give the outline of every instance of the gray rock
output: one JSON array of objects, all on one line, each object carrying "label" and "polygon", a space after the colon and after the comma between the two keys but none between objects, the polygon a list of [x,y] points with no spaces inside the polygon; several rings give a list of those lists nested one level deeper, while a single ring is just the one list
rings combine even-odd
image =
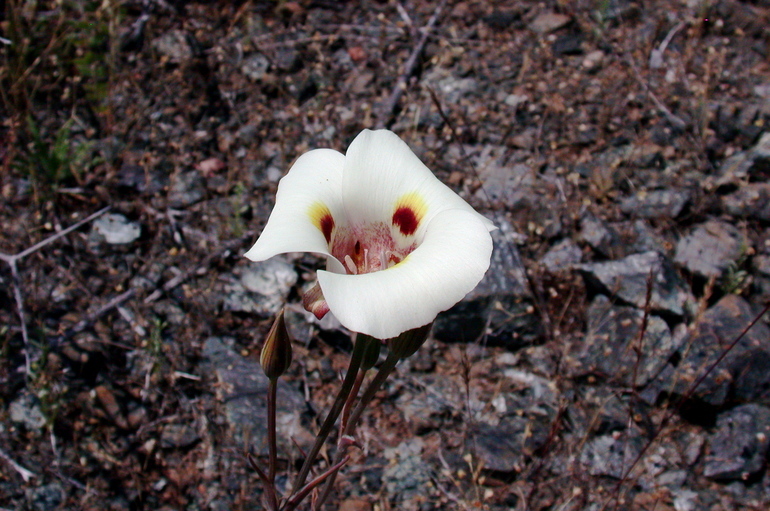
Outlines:
[{"label": "gray rock", "polygon": [[733,263],[741,257],[745,251],[747,242],[738,229],[732,225],[721,221],[713,220],[698,226],[688,235],[682,238],[677,245],[675,262],[682,265],[692,272],[705,277],[718,277]]},{"label": "gray rock", "polygon": [[253,81],[258,81],[262,79],[268,71],[270,64],[269,60],[263,54],[254,54],[245,58],[241,66],[241,72],[248,78]]},{"label": "gray rock", "polygon": [[462,409],[464,397],[460,388],[452,379],[447,376],[436,374],[422,376],[419,381],[421,389],[414,391],[407,391],[400,395],[397,401],[397,406],[402,413],[406,422],[415,434],[419,434],[440,428],[446,419],[451,417],[458,409]]},{"label": "gray rock", "polygon": [[[766,396],[770,383],[770,373],[765,365],[770,359],[770,330],[764,323],[758,323],[748,330],[708,375],[704,375],[743,332],[756,316],[748,303],[738,295],[729,294],[703,313],[689,330],[686,339],[682,342],[681,357],[676,366],[668,365],[650,386],[648,390],[653,398],[660,392],[682,395],[692,392],[691,397],[716,407],[721,407],[726,403],[731,394],[740,399],[751,399]],[[691,388],[695,381],[701,381],[693,392]]]},{"label": "gray rock", "polygon": [[763,469],[770,441],[770,409],[756,404],[747,404],[735,408],[719,415],[715,431],[711,436],[709,450],[704,460],[703,474],[707,477],[719,480],[744,480]]},{"label": "gray rock", "polygon": [[293,266],[282,257],[274,257],[263,262],[237,267],[231,276],[226,276],[227,282],[224,288],[224,309],[233,311],[254,313],[266,317],[275,315],[285,303],[291,289],[297,282],[298,276]]},{"label": "gray rock", "polygon": [[435,475],[430,465],[422,460],[423,442],[419,437],[403,442],[394,448],[385,450],[384,455],[391,462],[384,470],[382,474],[382,482],[386,489],[387,494],[397,499],[397,509],[419,509],[412,506],[412,501],[416,497],[428,498],[428,490]]},{"label": "gray rock", "polygon": [[761,220],[770,221],[770,183],[747,183],[742,185],[739,189],[734,192],[723,197],[722,202],[723,206],[727,212],[734,216],[743,217],[751,217]]},{"label": "gray rock", "polygon": [[580,463],[586,467],[591,475],[612,477],[617,479],[624,477],[637,459],[645,443],[644,439],[638,434],[627,435],[623,434],[609,434],[592,438],[586,442],[580,454]]},{"label": "gray rock", "polygon": [[621,201],[620,208],[623,212],[634,217],[647,218],[676,218],[681,212],[690,199],[691,195],[688,190],[667,189],[669,190],[659,190],[639,192],[633,196],[626,198]]},{"label": "gray rock", "polygon": [[201,200],[205,194],[205,181],[198,171],[189,171],[176,175],[172,182],[168,197],[169,206],[176,208],[183,208],[191,205]]},{"label": "gray rock", "polygon": [[495,161],[489,161],[480,173],[484,185],[475,194],[480,201],[488,201],[492,206],[503,207],[509,210],[516,210],[531,203],[534,193],[532,187],[534,183],[534,175],[531,168],[524,164],[517,164],[510,166],[504,164],[502,158]]},{"label": "gray rock", "polygon": [[658,233],[651,228],[647,221],[641,219],[634,221],[631,227],[631,234],[634,239],[631,245],[631,249],[633,253],[639,253],[651,251],[655,251],[662,254],[666,253],[665,242]]},{"label": "gray rock", "polygon": [[183,448],[188,447],[197,442],[200,438],[193,424],[168,424],[163,427],[160,438],[160,446],[163,448]]},{"label": "gray rock", "polygon": [[26,493],[28,503],[31,509],[35,511],[53,511],[61,508],[67,496],[65,491],[61,484],[57,482],[53,482],[36,488],[27,490]]},{"label": "gray rock", "polygon": [[24,391],[20,396],[10,403],[9,408],[9,413],[11,421],[15,423],[24,425],[29,431],[38,431],[46,425],[46,419],[42,412],[37,398],[33,395]]},{"label": "gray rock", "polygon": [[540,376],[510,368],[503,373],[517,390],[502,393],[495,404],[496,412],[493,417],[487,417],[484,422],[480,421],[474,425],[472,430],[478,461],[483,464],[485,469],[508,473],[517,472],[523,469],[526,463],[548,440],[552,424],[557,415],[558,399],[554,383]]},{"label": "gray rock", "polygon": [[[214,375],[217,381],[216,390],[218,399],[223,403],[226,421],[233,435],[233,439],[236,444],[243,445],[248,441],[258,450],[266,450],[267,424],[266,396],[268,385],[268,380],[258,363],[244,358],[234,352],[228,345],[233,343],[232,339],[212,337],[204,342],[202,353],[205,364],[203,370]],[[301,423],[299,413],[306,408],[302,393],[280,380],[277,393],[277,425],[280,448],[286,452],[295,449],[292,440],[307,449],[313,443],[310,434]]]},{"label": "gray rock", "polygon": [[141,227],[139,223],[135,222],[130,222],[125,216],[118,214],[106,214],[94,221],[89,242],[95,243],[103,242],[112,245],[124,245],[129,244],[137,240],[141,235]]},{"label": "gray rock", "polygon": [[192,59],[193,55],[192,48],[188,41],[186,33],[180,30],[171,30],[152,41],[151,45],[161,56],[171,63],[180,64],[187,62]]},{"label": "gray rock", "polygon": [[567,238],[555,244],[545,255],[541,260],[541,264],[551,273],[557,273],[561,271],[570,270],[574,266],[580,263],[582,259],[582,251],[572,239]]},{"label": "gray rock", "polygon": [[614,229],[610,229],[604,222],[589,214],[581,217],[580,232],[580,238],[593,248],[597,252],[605,256],[610,257],[614,256],[620,249],[619,237],[617,233]]},{"label": "gray rock", "polygon": [[456,104],[463,98],[473,95],[480,87],[479,82],[473,78],[458,78],[445,69],[439,68],[434,68],[426,74],[422,81],[426,85],[434,89],[441,98],[448,104]]},{"label": "gray rock", "polygon": [[550,12],[546,12],[537,16],[529,25],[530,30],[540,34],[546,34],[559,29],[567,25],[572,19],[567,15]]},{"label": "gray rock", "polygon": [[651,283],[650,307],[654,311],[663,311],[679,316],[685,316],[693,299],[685,285],[680,279],[668,259],[653,251],[629,256],[621,260],[580,265],[580,269],[591,283],[599,284],[607,293],[639,308],[644,308],[647,301],[647,290]]},{"label": "gray rock", "polygon": [[577,357],[586,373],[596,373],[627,386],[634,387],[643,386],[659,373],[684,339],[684,331],[673,337],[666,322],[657,316],[649,315],[644,333],[640,340],[640,330],[644,317],[644,312],[636,308],[613,305],[608,298],[599,294],[591,304],[586,313],[588,325],[585,339],[580,345],[580,351]]},{"label": "gray rock", "polygon": [[433,333],[434,337],[445,342],[472,342],[484,335],[485,343],[515,349],[536,341],[541,335],[541,325],[533,310],[525,272],[518,250],[512,241],[515,234],[513,226],[502,217],[494,220],[499,229],[492,233],[494,244],[490,268],[476,288],[454,307],[439,315],[434,324]]},{"label": "gray rock", "polygon": [[750,178],[758,179],[767,176],[770,171],[770,132],[763,133],[756,145],[749,150],[736,153],[725,159],[716,173],[714,178],[706,182],[707,187],[721,186],[729,184],[741,184],[746,182]]}]

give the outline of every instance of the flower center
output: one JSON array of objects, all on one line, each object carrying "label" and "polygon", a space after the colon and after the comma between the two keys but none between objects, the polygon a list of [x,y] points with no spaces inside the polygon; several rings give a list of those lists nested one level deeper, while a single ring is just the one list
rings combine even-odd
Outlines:
[{"label": "flower center", "polygon": [[338,228],[334,233],[330,246],[332,255],[342,262],[349,274],[358,274],[369,273],[386,269],[399,263],[416,248],[416,244],[412,243],[407,246],[400,246],[393,238],[390,226],[383,223],[376,223],[363,226],[347,227]]}]

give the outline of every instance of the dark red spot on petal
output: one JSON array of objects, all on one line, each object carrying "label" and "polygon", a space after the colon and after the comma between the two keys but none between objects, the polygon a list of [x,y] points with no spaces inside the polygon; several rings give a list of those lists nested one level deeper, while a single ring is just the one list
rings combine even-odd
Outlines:
[{"label": "dark red spot on petal", "polygon": [[398,226],[403,235],[411,235],[416,231],[419,222],[413,210],[408,207],[399,207],[392,216],[392,224]]},{"label": "dark red spot on petal", "polygon": [[356,256],[360,255],[361,251],[361,245],[360,240],[357,240],[354,247],[354,253]]},{"label": "dark red spot on petal", "polygon": [[321,230],[327,242],[327,243],[331,243],[331,239],[332,231],[335,225],[334,220],[330,214],[326,214],[321,218],[320,223]]}]

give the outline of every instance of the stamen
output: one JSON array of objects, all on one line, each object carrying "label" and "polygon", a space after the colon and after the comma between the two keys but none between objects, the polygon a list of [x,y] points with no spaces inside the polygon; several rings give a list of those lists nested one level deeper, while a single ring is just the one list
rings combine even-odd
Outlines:
[{"label": "stamen", "polygon": [[364,251],[363,266],[363,273],[368,273],[369,271],[369,262],[368,257],[369,249],[365,247]]},{"label": "stamen", "polygon": [[350,274],[352,274],[357,275],[358,273],[357,268],[351,256],[349,255],[345,255],[345,263],[348,269]]}]

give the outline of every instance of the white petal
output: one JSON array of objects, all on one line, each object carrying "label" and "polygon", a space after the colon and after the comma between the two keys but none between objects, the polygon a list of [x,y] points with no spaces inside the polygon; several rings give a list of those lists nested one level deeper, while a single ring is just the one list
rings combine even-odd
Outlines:
[{"label": "white petal", "polygon": [[254,261],[261,261],[278,254],[290,252],[313,252],[330,256],[327,241],[319,223],[318,213],[323,210],[328,212],[333,220],[338,224],[344,220],[343,207],[341,200],[342,175],[345,157],[341,153],[328,149],[318,149],[306,153],[299,157],[287,174],[281,180],[278,187],[275,206],[262,233],[256,243],[244,256]]},{"label": "white petal", "polygon": [[490,231],[496,229],[492,223],[480,215],[468,204],[435,176],[397,135],[387,130],[364,130],[354,140],[347,151],[343,176],[343,197],[348,218],[364,222],[391,222],[399,202],[408,202],[417,215],[419,223],[414,235],[418,241],[434,216],[447,209],[461,209],[478,216]]},{"label": "white petal", "polygon": [[345,275],[323,271],[318,272],[319,283],[332,312],[343,325],[352,331],[364,333],[380,339],[392,338],[404,331],[424,325],[434,320],[437,314],[453,306],[477,285],[489,267],[492,248],[492,241],[487,226],[478,214],[461,209],[442,211],[434,217],[427,227],[422,244],[400,263],[386,270],[360,275]]}]

